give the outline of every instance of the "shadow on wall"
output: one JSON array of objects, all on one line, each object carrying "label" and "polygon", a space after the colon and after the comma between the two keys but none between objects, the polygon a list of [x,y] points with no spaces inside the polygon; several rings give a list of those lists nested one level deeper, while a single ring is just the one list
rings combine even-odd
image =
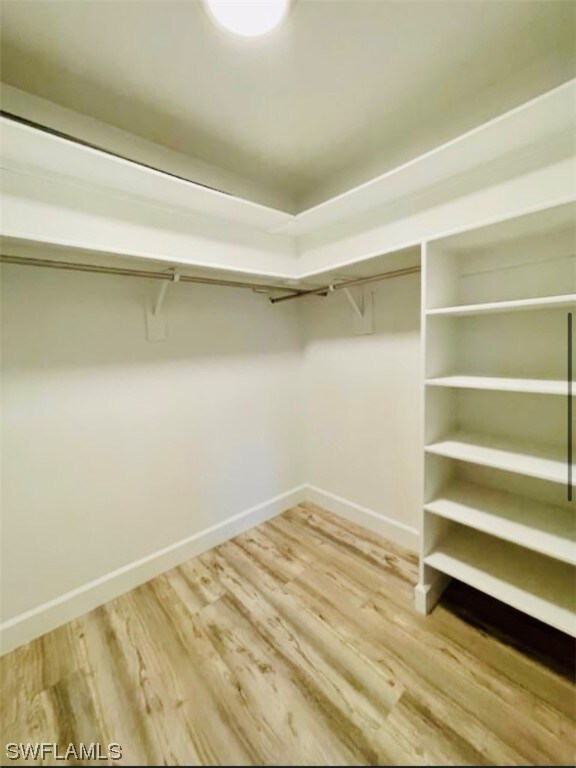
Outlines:
[{"label": "shadow on wall", "polygon": [[[353,311],[343,292],[339,291],[322,298],[314,298],[298,300],[303,312],[306,339],[308,343],[332,339],[347,341],[351,344],[358,345],[374,343],[375,338],[385,336],[390,337],[397,334],[418,334],[420,330],[420,274],[417,273],[366,285],[364,291],[373,293],[374,301],[374,333],[366,335],[354,335],[353,330]],[[360,288],[350,289],[355,297],[360,297]]]},{"label": "shadow on wall", "polygon": [[57,271],[9,265],[2,268],[2,355],[4,371],[19,368],[90,368],[109,365],[151,364],[174,360],[191,361],[210,358],[214,361],[240,361],[249,357],[291,355],[301,351],[298,302],[271,306],[264,295],[254,293],[249,290],[190,285],[169,285],[164,310],[168,337],[162,342],[148,342],[144,309],[158,293],[157,281]]}]

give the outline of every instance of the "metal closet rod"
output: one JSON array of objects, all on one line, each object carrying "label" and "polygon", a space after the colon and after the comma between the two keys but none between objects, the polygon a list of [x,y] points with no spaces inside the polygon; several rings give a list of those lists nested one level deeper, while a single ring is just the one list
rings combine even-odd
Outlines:
[{"label": "metal closet rod", "polygon": [[[174,272],[165,272],[115,267],[27,257],[16,256],[1,254],[0,263],[28,266],[41,267],[84,272],[106,274],[162,280],[173,281],[175,276]],[[197,277],[185,275],[179,275],[178,282],[183,282],[226,287],[289,292],[291,297],[297,294],[297,289],[284,286],[236,281],[214,278]]]},{"label": "metal closet rod", "polygon": [[373,276],[355,279],[310,290],[304,290],[292,295],[274,298],[270,298],[270,302],[273,304],[293,299],[317,295],[327,295],[329,292],[361,285],[411,274],[418,273],[422,270],[420,266],[415,266],[381,273]]},{"label": "metal closet rod", "polygon": [[[269,299],[272,304],[306,296],[327,295],[329,292],[420,272],[420,265],[406,268],[390,271],[372,276],[347,281],[310,290],[303,290],[277,285],[244,282],[213,278],[178,275],[178,281],[183,282],[233,288],[241,288],[264,291],[281,291],[289,295]],[[28,257],[0,254],[0,263],[94,273],[162,280],[173,281],[175,276],[174,271],[166,272],[133,269]]]}]

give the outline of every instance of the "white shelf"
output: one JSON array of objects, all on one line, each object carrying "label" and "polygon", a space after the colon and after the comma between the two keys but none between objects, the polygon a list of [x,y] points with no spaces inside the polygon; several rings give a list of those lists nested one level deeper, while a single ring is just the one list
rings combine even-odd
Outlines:
[{"label": "white shelf", "polygon": [[295,218],[292,214],[249,201],[184,179],[178,178],[169,173],[144,166],[137,162],[122,158],[98,149],[83,145],[1,116],[0,127],[2,138],[2,168],[39,174],[43,178],[49,177],[65,178],[88,187],[110,191],[177,210],[194,212],[248,225],[264,231],[274,229],[291,222]]},{"label": "white shelf", "polygon": [[566,294],[562,295],[541,297],[539,298],[504,301],[430,309],[426,311],[426,316],[468,316],[482,314],[532,310],[571,307],[576,307],[576,294]]},{"label": "white shelf", "polygon": [[492,436],[476,433],[456,432],[433,444],[426,446],[425,450],[430,453],[503,470],[517,473],[558,483],[567,483],[567,475],[566,450],[555,446],[511,439],[499,436]]},{"label": "white shelf", "polygon": [[527,393],[561,395],[567,395],[567,384],[565,380],[493,377],[483,376],[458,375],[426,379],[426,385],[431,386],[488,390]]},{"label": "white shelf", "polygon": [[436,499],[424,505],[425,510],[434,514],[457,522],[570,564],[576,565],[576,512],[536,501],[514,494],[467,482],[459,482],[449,486]]},{"label": "white shelf", "polygon": [[530,615],[572,635],[576,635],[575,594],[574,570],[571,566],[497,539],[469,528],[458,527],[430,554],[425,559],[426,564],[446,574],[462,581]]}]

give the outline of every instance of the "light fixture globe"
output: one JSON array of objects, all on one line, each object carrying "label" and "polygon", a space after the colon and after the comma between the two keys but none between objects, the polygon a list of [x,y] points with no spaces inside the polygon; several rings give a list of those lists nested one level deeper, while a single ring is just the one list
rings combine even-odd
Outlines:
[{"label": "light fixture globe", "polygon": [[291,0],[203,0],[210,15],[217,24],[227,31],[239,36],[247,38],[265,35],[280,25],[286,16]]}]

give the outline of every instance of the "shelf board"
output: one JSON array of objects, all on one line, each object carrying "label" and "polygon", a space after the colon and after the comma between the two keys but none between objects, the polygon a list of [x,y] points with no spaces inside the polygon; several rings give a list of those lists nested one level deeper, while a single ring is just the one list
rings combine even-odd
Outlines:
[{"label": "shelf board", "polygon": [[572,635],[576,635],[575,594],[575,583],[573,567],[469,528],[459,526],[449,533],[445,539],[424,560],[425,564],[468,584],[530,615]]},{"label": "shelf board", "polygon": [[568,472],[565,448],[498,436],[483,435],[478,433],[456,432],[426,447],[426,452],[476,464],[482,465],[559,483],[566,483]]},{"label": "shelf board", "polygon": [[423,506],[426,511],[454,521],[564,562],[576,565],[576,517],[573,511],[540,502],[511,493],[468,482],[458,482],[449,486],[436,498]]},{"label": "shelf board", "polygon": [[274,229],[291,222],[295,218],[292,214],[238,197],[174,175],[165,171],[148,167],[136,161],[121,157],[102,149],[94,148],[13,120],[8,117],[0,117],[2,137],[2,167],[37,174],[43,177],[65,178],[102,191],[107,190],[175,210],[193,212],[247,225],[263,231]]},{"label": "shelf board", "polygon": [[527,393],[561,395],[567,395],[567,381],[561,380],[526,378],[515,378],[465,375],[439,377],[425,380],[428,386],[434,386],[454,388],[460,388]]},{"label": "shelf board", "polygon": [[561,295],[536,298],[494,302],[429,309],[425,312],[427,316],[465,316],[494,313],[570,307],[576,307],[576,294],[565,294]]}]

